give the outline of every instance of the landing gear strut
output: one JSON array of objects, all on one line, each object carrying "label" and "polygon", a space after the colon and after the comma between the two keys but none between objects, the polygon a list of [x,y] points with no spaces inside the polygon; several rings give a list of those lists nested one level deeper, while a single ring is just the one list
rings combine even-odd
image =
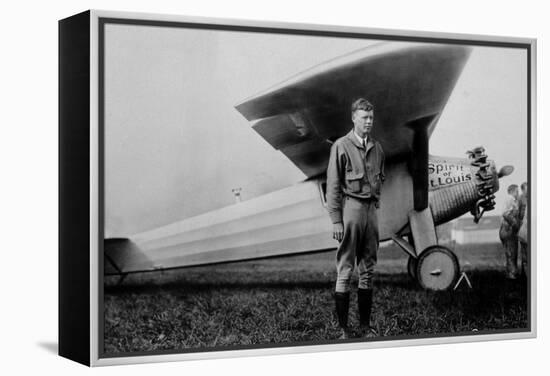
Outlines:
[{"label": "landing gear strut", "polygon": [[430,208],[422,210],[412,210],[409,214],[410,234],[408,234],[408,241],[397,234],[392,237],[395,243],[409,255],[407,270],[412,279],[417,280],[420,285],[425,289],[438,291],[442,290],[446,290],[454,286],[460,274],[460,269],[458,260],[455,254],[449,249],[438,244],[434,223]]}]

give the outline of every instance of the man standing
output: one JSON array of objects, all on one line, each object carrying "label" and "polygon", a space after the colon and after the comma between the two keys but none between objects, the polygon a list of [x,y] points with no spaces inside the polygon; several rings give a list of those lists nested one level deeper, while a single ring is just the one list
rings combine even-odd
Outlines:
[{"label": "man standing", "polygon": [[332,145],[327,173],[327,206],[330,218],[333,224],[333,238],[340,242],[336,256],[337,278],[334,295],[338,322],[342,331],[340,339],[349,339],[348,317],[350,296],[350,280],[356,263],[359,275],[358,298],[358,306],[362,333],[367,337],[376,337],[376,332],[370,325],[370,319],[373,299],[372,286],[374,267],[376,263],[379,238],[377,212],[381,185],[384,179],[384,155],[381,145],[370,136],[373,125],[374,111],[373,105],[363,98],[359,98],[351,105],[351,119],[354,127],[348,134],[335,141]]},{"label": "man standing", "polygon": [[509,279],[516,279],[518,272],[517,263],[518,243],[518,239],[517,235],[519,227],[519,208],[517,198],[518,200],[518,187],[515,183],[508,187],[507,191],[510,196],[507,200],[502,216],[501,226],[499,232],[499,236],[504,248],[506,257],[506,277]]}]

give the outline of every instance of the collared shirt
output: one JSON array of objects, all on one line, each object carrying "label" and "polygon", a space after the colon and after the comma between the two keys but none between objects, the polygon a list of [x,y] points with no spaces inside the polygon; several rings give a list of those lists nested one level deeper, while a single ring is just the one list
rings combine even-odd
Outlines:
[{"label": "collared shirt", "polygon": [[354,197],[360,199],[373,199],[379,201],[381,185],[384,179],[384,155],[381,145],[370,136],[365,149],[352,129],[347,135],[337,140],[332,146],[327,172],[327,207],[332,223],[342,223],[342,201],[345,196]]},{"label": "collared shirt", "polygon": [[361,138],[354,130],[353,133],[354,134],[361,145],[367,145],[368,140],[368,136],[364,138]]}]

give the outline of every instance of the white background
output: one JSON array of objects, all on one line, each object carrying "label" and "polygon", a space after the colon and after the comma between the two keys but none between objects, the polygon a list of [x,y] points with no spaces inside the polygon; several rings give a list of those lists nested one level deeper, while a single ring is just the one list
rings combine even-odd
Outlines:
[{"label": "white background", "polygon": [[203,1],[191,4],[173,1],[110,1],[9,2],[3,6],[1,29],[2,63],[1,75],[2,101],[2,126],[0,151],[2,164],[1,204],[2,254],[0,326],[0,371],[3,375],[48,373],[74,375],[93,373],[104,375],[199,374],[274,375],[304,373],[311,375],[374,374],[426,374],[457,375],[489,373],[496,375],[543,374],[549,370],[548,325],[547,315],[549,266],[544,232],[549,210],[543,193],[548,184],[541,167],[538,172],[538,266],[537,290],[539,338],[535,339],[468,344],[430,346],[278,356],[111,367],[91,370],[55,355],[57,348],[57,20],[90,8],[177,14],[200,16],[434,31],[530,37],[538,37],[538,164],[542,167],[547,156],[544,105],[547,100],[547,75],[544,69],[545,53],[550,35],[544,2],[528,1],[507,1],[489,2],[463,0],[454,2],[432,1],[337,1],[328,3],[289,1]]}]

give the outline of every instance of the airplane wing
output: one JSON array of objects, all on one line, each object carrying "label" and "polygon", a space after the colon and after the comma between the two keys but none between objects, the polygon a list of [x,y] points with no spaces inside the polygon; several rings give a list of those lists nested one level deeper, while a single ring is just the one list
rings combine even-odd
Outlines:
[{"label": "airplane wing", "polygon": [[[417,144],[424,144],[414,140],[415,129],[409,125],[427,120],[427,137],[431,135],[438,119],[470,54],[470,48],[456,45],[397,43],[393,42],[377,44],[319,65],[238,104],[236,108],[246,119],[253,122],[253,129],[275,148],[283,153],[310,178],[326,173],[331,142],[347,133],[352,127],[350,106],[353,100],[359,97],[366,97],[374,106],[375,118],[373,136],[381,143],[389,163],[408,158]],[[427,149],[420,152],[426,159],[429,153]]]}]

